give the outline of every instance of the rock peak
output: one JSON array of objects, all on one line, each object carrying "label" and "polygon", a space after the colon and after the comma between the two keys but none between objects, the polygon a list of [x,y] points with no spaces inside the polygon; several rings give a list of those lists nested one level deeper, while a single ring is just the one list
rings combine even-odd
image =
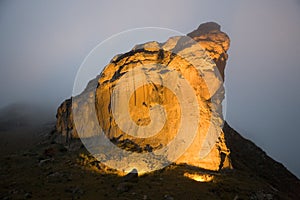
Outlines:
[{"label": "rock peak", "polygon": [[214,61],[216,64],[223,79],[224,81],[224,72],[226,64],[226,62],[228,58],[227,50],[229,49],[230,45],[230,41],[229,36],[225,33],[221,31],[221,26],[218,24],[214,22],[208,22],[203,24],[202,24],[195,30],[190,33],[186,35],[190,37],[197,42],[199,42],[202,47],[206,50],[209,55]]},{"label": "rock peak", "polygon": [[206,34],[212,32],[220,32],[221,30],[221,26],[215,22],[206,22],[208,23],[204,23],[200,25],[199,26],[197,29],[192,32],[188,34],[191,37],[197,36],[195,35],[197,34],[201,35]]}]

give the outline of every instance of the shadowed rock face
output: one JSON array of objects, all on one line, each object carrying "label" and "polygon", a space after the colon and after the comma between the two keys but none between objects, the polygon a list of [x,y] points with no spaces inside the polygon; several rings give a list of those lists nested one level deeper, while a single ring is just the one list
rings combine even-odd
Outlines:
[{"label": "shadowed rock face", "polygon": [[[192,127],[196,124],[195,134],[194,138],[187,138],[191,143],[187,149],[181,149],[180,145],[170,148],[167,158],[173,158],[172,152],[180,151],[184,152],[180,157],[176,158],[176,163],[184,163],[211,170],[218,170],[222,168],[231,168],[231,163],[229,157],[229,151],[226,145],[222,127],[223,121],[221,104],[224,97],[224,89],[223,84],[225,64],[228,57],[227,52],[230,41],[228,36],[220,30],[220,25],[211,22],[200,25],[196,30],[184,36],[172,37],[164,43],[151,42],[135,46],[132,50],[127,53],[115,56],[99,76],[90,82],[82,94],[66,101],[58,108],[56,130],[64,137],[64,142],[68,142],[73,138],[77,138],[78,134],[74,127],[73,115],[76,115],[76,129],[80,132],[80,136],[88,138],[100,131],[98,125],[99,123],[106,136],[119,147],[133,152],[150,152],[161,149],[175,139],[180,127]],[[178,90],[184,88],[184,84],[180,79],[185,79],[192,90],[199,110],[194,107],[183,108],[182,103],[189,95],[175,94]],[[140,77],[144,80],[150,80],[146,84],[136,85],[129,82],[136,77]],[[157,105],[161,105],[165,110],[156,110],[157,117],[151,117],[151,111]],[[195,115],[186,121],[180,116]],[[192,130],[186,128],[184,134],[189,136]],[[118,108],[118,112],[128,114],[127,116],[114,112],[114,107]],[[154,129],[164,120],[163,125],[157,130]],[[167,118],[160,117],[164,111]],[[198,122],[196,116],[201,116]],[[173,75],[178,72],[181,76]],[[175,87],[174,91],[168,87]],[[156,133],[150,133],[152,129]],[[71,105],[73,100],[73,111]],[[122,104],[129,105],[122,107]],[[133,92],[123,92],[128,90]],[[119,111],[121,108],[126,110]]]},{"label": "shadowed rock face", "polygon": [[267,155],[263,150],[258,147],[252,142],[244,138],[237,132],[226,123],[224,124],[223,130],[225,135],[227,147],[231,150],[231,156],[232,164],[234,169],[239,170],[246,172],[249,177],[254,175],[266,181],[270,186],[271,190],[284,194],[283,197],[275,197],[271,199],[300,199],[300,183],[299,179],[284,167],[281,163],[277,162]]}]

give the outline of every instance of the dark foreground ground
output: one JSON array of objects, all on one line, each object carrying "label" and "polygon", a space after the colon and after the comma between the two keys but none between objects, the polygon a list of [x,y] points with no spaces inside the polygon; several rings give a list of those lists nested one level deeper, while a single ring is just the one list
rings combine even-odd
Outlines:
[{"label": "dark foreground ground", "polygon": [[[93,159],[83,147],[76,150],[70,151],[64,146],[51,141],[46,135],[31,145],[27,146],[12,154],[2,154],[0,161],[0,199],[129,199],[164,199],[168,200],[177,199],[257,199],[300,199],[299,180],[289,172],[280,164],[274,161],[252,143],[244,139],[226,124],[224,129],[232,152],[232,161],[235,169],[216,172],[212,172],[189,166],[183,165],[172,165],[162,170],[138,177],[128,178],[121,177],[116,175],[100,163]],[[203,175],[209,175],[214,178],[209,182],[198,182],[184,176],[185,173]]]},{"label": "dark foreground ground", "polygon": [[[28,198],[37,199],[170,199],[260,199],[276,197],[277,190],[257,177],[236,170],[219,172],[209,172],[188,166],[178,166],[172,165],[163,170],[126,181],[123,178],[113,174],[107,174],[107,170],[86,153],[83,148],[77,152],[67,152],[63,146],[56,144],[44,144],[41,145],[28,151],[6,156],[1,159],[1,198],[6,199],[24,199]],[[215,178],[210,182],[197,182],[184,176],[185,172],[204,174],[211,174]]]}]

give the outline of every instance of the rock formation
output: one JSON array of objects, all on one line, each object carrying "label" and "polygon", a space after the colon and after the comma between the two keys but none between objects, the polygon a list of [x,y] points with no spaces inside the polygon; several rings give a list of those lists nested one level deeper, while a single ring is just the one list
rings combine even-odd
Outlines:
[{"label": "rock formation", "polygon": [[[222,82],[229,44],[229,38],[220,31],[220,26],[214,23],[206,23],[186,36],[171,38],[164,43],[151,42],[137,46],[127,53],[115,56],[102,73],[88,83],[87,87],[81,94],[63,102],[57,112],[56,130],[52,131],[52,127],[43,125],[43,137],[36,143],[31,141],[30,148],[9,155],[5,152],[0,158],[1,166],[0,199],[71,199],[183,199],[255,199],[259,200],[270,199],[300,199],[300,180],[280,163],[274,160],[252,142],[244,138],[225,122],[222,129],[223,121],[220,107],[224,96]],[[133,161],[138,160],[145,154],[153,155],[177,139],[179,126],[185,125],[188,129],[197,124],[196,134],[188,148],[175,160],[170,160],[181,165],[174,164],[144,176],[139,176],[144,166],[132,166],[123,177],[117,176],[120,172],[106,164],[107,158],[118,163],[119,154],[110,155],[111,152],[92,154],[82,147],[82,143],[101,148],[102,140],[97,139],[99,132],[103,130],[104,137],[112,146],[134,155]],[[13,112],[23,107],[13,106],[0,111],[0,115],[3,119],[0,131],[7,131],[11,136],[15,134],[15,126],[24,120]],[[154,157],[153,165],[162,164],[160,158],[169,160],[170,156],[180,148],[180,141],[175,149],[170,148],[171,152],[164,157]],[[19,125],[18,133],[26,135],[23,124]],[[194,136],[189,132],[183,131],[183,136]],[[195,94],[196,106],[192,103],[192,95]],[[230,170],[211,171],[230,167],[234,168]],[[184,87],[183,79],[192,87]],[[3,142],[3,147],[7,152],[7,146]],[[220,77],[216,72],[217,67],[220,71]],[[191,88],[192,93],[185,94]],[[188,141],[189,137],[182,140]],[[22,143],[27,142],[22,138]],[[205,148],[210,151],[205,153]]]},{"label": "rock formation", "polygon": [[[182,129],[184,139],[176,140],[178,145],[168,147],[166,159],[179,163],[183,163],[211,170],[215,170],[232,167],[222,128],[223,123],[221,102],[224,98],[224,90],[223,83],[226,61],[228,57],[227,52],[230,41],[228,36],[220,30],[220,25],[211,22],[200,25],[196,30],[186,35],[169,38],[165,43],[151,42],[135,46],[132,50],[127,53],[115,56],[99,76],[90,81],[85,90],[79,95],[63,102],[58,109],[57,116],[56,130],[64,140],[63,142],[69,142],[74,138],[90,138],[100,133],[99,124],[108,139],[121,148],[129,151],[141,153],[159,151],[176,139],[178,133]],[[196,102],[196,106],[190,102],[191,107],[183,107],[185,101]],[[179,144],[180,142],[189,143],[188,147]],[[195,95],[194,99],[188,97]],[[74,121],[76,125],[75,130]]]}]

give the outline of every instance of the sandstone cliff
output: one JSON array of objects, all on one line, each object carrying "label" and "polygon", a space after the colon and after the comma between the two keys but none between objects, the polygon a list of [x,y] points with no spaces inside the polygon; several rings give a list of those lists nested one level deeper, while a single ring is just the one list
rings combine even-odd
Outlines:
[{"label": "sandstone cliff", "polygon": [[[74,138],[90,138],[100,133],[99,124],[106,136],[116,145],[125,150],[139,153],[146,152],[159,151],[176,139],[176,134],[183,128],[183,136],[186,138],[176,141],[190,144],[187,148],[183,145],[170,146],[166,151],[167,155],[166,159],[211,170],[215,170],[232,167],[222,128],[223,123],[221,102],[224,98],[224,90],[223,83],[226,61],[228,57],[227,52],[230,42],[229,37],[221,30],[218,24],[210,22],[201,25],[195,30],[185,36],[179,36],[168,39],[165,43],[151,42],[135,46],[132,50],[127,53],[115,56],[99,76],[90,81],[83,93],[62,103],[58,109],[57,116],[56,131],[62,135],[64,142],[69,142]],[[191,93],[175,93],[186,84],[180,79],[185,79],[195,95],[195,99],[188,99]],[[196,101],[195,107],[182,107],[185,101]],[[138,80],[147,80],[136,85],[136,80],[130,83],[136,76]],[[151,116],[152,111],[159,115],[155,117]],[[163,106],[164,110],[158,108],[157,105]],[[168,87],[175,87],[174,91]],[[167,117],[162,117],[165,112]],[[126,112],[128,116],[121,114]],[[117,108],[117,115],[114,109]],[[178,77],[176,73],[181,73]],[[195,131],[191,127],[196,127]],[[124,107],[122,104],[129,105]],[[195,135],[190,134],[194,131]],[[76,130],[74,125],[76,121]]]},{"label": "sandstone cliff", "polygon": [[[52,127],[43,126],[45,137],[35,144],[31,143],[30,148],[9,155],[5,153],[0,157],[1,167],[0,199],[97,199],[254,199],[260,200],[271,199],[300,199],[300,180],[280,163],[274,160],[252,142],[244,138],[225,122],[223,130],[218,129],[223,122],[220,110],[224,92],[221,79],[227,59],[226,52],[229,46],[229,39],[214,22],[202,25],[188,36],[193,37],[194,42],[185,37],[174,37],[163,43],[151,42],[137,46],[126,54],[118,55],[110,62],[102,73],[89,82],[83,93],[64,102],[58,107],[56,129],[49,139],[48,135]],[[103,163],[110,155],[106,154],[93,155],[83,147],[81,141],[85,144],[86,140],[95,142],[97,148],[102,141],[97,139],[100,123],[105,131],[105,137],[113,146],[135,155],[134,159],[140,159],[143,154],[154,154],[176,138],[177,130],[180,124],[192,126],[196,122],[199,127],[194,142],[175,162],[181,165],[174,164],[143,176],[132,173],[122,177],[114,173],[118,173]],[[200,110],[183,109],[180,93],[170,87],[182,84],[180,77],[174,76],[174,72],[180,72],[192,87]],[[150,74],[152,82],[142,86],[129,84],[133,77],[137,80],[145,80],[145,74]],[[123,126],[129,122],[127,114],[120,118],[122,108],[117,102],[128,107],[129,118],[135,123],[127,129]],[[8,129],[0,128],[5,131],[22,121],[14,116],[2,124],[8,125]],[[207,155],[201,157],[198,153],[202,152],[205,141],[213,141],[217,135],[216,143],[206,143],[206,147],[211,148]],[[186,110],[196,120],[178,123]],[[15,106],[0,114],[6,120],[13,110],[19,110]],[[197,53],[199,59],[190,61],[193,56],[186,56],[192,52]],[[199,67],[200,78],[192,69],[191,65]],[[220,70],[221,78],[211,71],[216,68]],[[215,132],[205,132],[209,123]],[[233,170],[211,171],[232,166]],[[110,158],[117,163],[119,155],[115,154]],[[135,64],[135,60],[143,61],[142,68]],[[22,122],[20,133],[26,135]],[[196,47],[195,41],[202,44],[200,49]],[[201,116],[198,124],[198,119],[193,115],[197,113]],[[204,65],[197,65],[197,61],[203,61]],[[162,105],[164,111],[154,106]],[[182,65],[176,65],[173,61],[177,61]],[[127,83],[121,80],[127,77]],[[187,59],[192,64],[186,65]],[[150,126],[154,121],[157,126]],[[205,138],[200,134],[210,135]],[[153,165],[160,164],[154,160]],[[160,114],[167,113],[165,118]],[[155,129],[163,124],[160,130]],[[211,83],[209,87],[203,83]],[[124,94],[121,89],[127,89]],[[15,134],[10,130],[9,135]],[[23,138],[22,143],[26,142]]]}]

